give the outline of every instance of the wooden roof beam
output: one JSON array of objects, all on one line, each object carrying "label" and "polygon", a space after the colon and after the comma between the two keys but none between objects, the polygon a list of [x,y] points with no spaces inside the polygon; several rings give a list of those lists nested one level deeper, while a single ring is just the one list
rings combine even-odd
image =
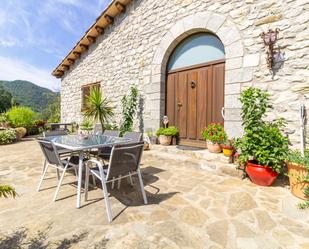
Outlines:
[{"label": "wooden roof beam", "polygon": [[109,23],[107,24],[112,24],[114,22],[114,18],[111,16],[107,14],[105,14],[104,16],[105,20]]},{"label": "wooden roof beam", "polygon": [[78,59],[79,58],[81,57],[81,53],[79,52],[73,51],[74,56]]},{"label": "wooden roof beam", "polygon": [[101,35],[104,34],[104,28],[98,25],[96,25],[95,28],[96,32]]},{"label": "wooden roof beam", "polygon": [[94,43],[96,40],[97,39],[93,36],[87,35],[87,37],[86,37],[90,44]]},{"label": "wooden roof beam", "polygon": [[67,60],[70,65],[73,65],[75,61],[74,59],[68,58]]},{"label": "wooden roof beam", "polygon": [[126,11],[126,6],[120,2],[118,0],[115,5],[118,10],[123,13]]},{"label": "wooden roof beam", "polygon": [[64,65],[63,63],[62,68],[65,70],[69,70],[70,67],[68,65]]},{"label": "wooden roof beam", "polygon": [[86,51],[87,49],[88,51],[89,46],[84,44],[79,44],[80,49],[81,47],[82,52]]}]

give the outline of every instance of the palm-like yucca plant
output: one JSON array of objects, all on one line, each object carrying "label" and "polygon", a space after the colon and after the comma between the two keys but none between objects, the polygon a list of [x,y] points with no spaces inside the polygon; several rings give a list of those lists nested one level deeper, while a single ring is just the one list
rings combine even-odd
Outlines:
[{"label": "palm-like yucca plant", "polygon": [[85,107],[83,111],[83,115],[86,117],[94,120],[94,122],[99,121],[101,124],[103,132],[104,130],[104,126],[107,122],[114,114],[113,110],[114,108],[110,105],[110,101],[106,98],[104,98],[102,93],[99,87],[93,87],[90,91],[89,96],[86,98]]},{"label": "palm-like yucca plant", "polygon": [[17,194],[14,188],[10,186],[6,185],[0,185],[0,198],[3,197],[8,198],[10,196],[14,198],[15,198],[16,194]]}]

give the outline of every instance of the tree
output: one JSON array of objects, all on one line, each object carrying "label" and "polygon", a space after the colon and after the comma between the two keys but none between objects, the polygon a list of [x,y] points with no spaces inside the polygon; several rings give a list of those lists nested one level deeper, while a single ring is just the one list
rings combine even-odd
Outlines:
[{"label": "tree", "polygon": [[60,110],[60,95],[56,96],[56,98],[54,94],[47,93],[43,95],[48,99],[48,106],[43,110],[42,115],[43,119],[53,123],[56,123],[60,121],[60,115],[61,117]]},{"label": "tree", "polygon": [[7,110],[11,107],[12,97],[11,93],[6,90],[1,86],[0,87],[0,113],[2,112],[6,112],[6,110]]},{"label": "tree", "polygon": [[91,89],[88,97],[86,97],[85,106],[85,107],[83,111],[83,115],[88,118],[93,119],[94,122],[99,121],[101,124],[103,132],[105,129],[105,125],[108,121],[114,114],[113,110],[114,108],[110,105],[110,101],[106,98],[104,98],[102,93],[99,87],[93,87]]}]

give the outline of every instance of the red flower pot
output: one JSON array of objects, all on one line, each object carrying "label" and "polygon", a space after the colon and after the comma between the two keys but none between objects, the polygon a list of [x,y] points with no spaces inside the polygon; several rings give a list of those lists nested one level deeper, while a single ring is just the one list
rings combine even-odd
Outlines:
[{"label": "red flower pot", "polygon": [[273,171],[270,167],[257,164],[255,161],[248,161],[247,164],[246,168],[246,172],[249,176],[252,182],[258,185],[263,186],[271,186],[277,177],[278,175],[278,173]]}]

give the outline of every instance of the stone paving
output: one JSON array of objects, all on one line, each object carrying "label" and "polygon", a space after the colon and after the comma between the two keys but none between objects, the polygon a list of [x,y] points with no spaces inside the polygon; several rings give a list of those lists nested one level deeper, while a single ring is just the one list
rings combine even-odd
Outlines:
[{"label": "stone paving", "polygon": [[[112,190],[110,199],[115,220],[110,224],[108,222],[100,188],[93,189],[89,195],[89,201],[83,201],[80,209],[75,209],[76,187],[75,176],[68,174],[65,178],[65,185],[61,188],[58,202],[52,202],[56,181],[56,174],[51,170],[48,178],[43,184],[43,189],[40,193],[35,191],[42,168],[42,155],[36,141],[25,141],[0,147],[0,183],[14,185],[19,195],[16,199],[0,199],[0,248],[207,248],[211,249],[228,248],[261,248],[265,249],[288,248],[309,248],[309,218],[308,211],[299,211],[294,207],[298,201],[290,194],[289,189],[278,184],[273,187],[258,187],[248,181],[219,172],[201,169],[199,164],[180,159],[181,153],[175,154],[173,158],[164,159],[162,150],[156,149],[144,152],[142,169],[149,205],[143,205],[142,198],[134,177],[134,188],[123,181],[120,190]],[[235,167],[227,163],[225,167]],[[213,159],[212,164],[220,163]]]}]

